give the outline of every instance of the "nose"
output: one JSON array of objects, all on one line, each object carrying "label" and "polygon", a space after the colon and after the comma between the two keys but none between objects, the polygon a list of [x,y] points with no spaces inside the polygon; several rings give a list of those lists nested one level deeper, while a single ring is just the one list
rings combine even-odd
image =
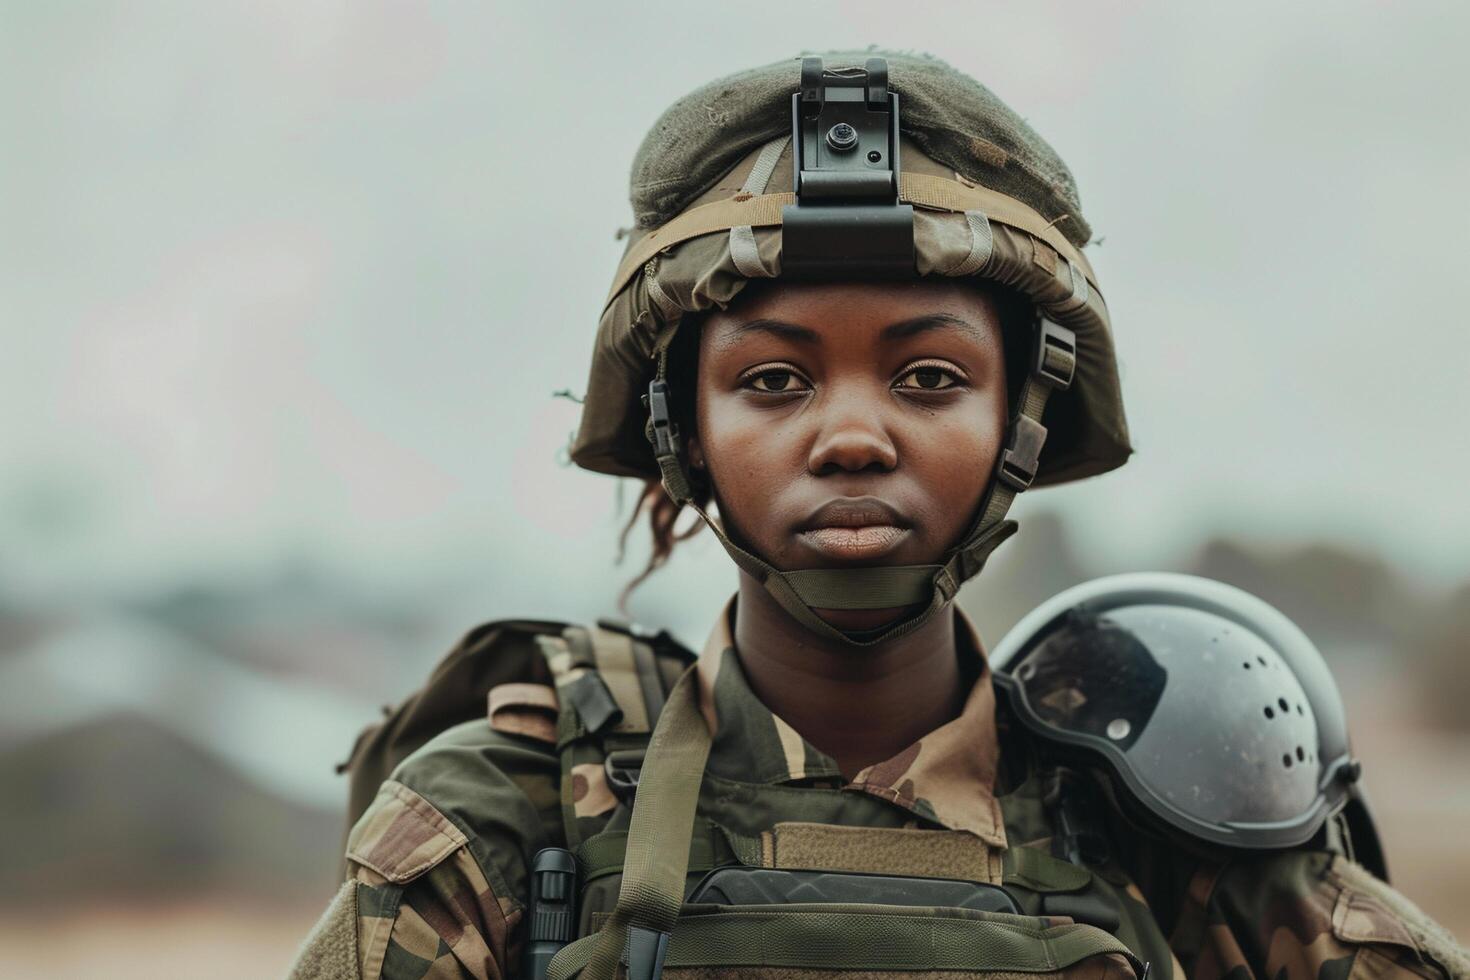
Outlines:
[{"label": "nose", "polygon": [[809,453],[808,470],[815,475],[872,470],[883,472],[894,470],[898,462],[897,449],[883,422],[881,411],[875,409],[875,399],[866,393],[854,392],[839,394],[833,391],[826,399],[819,418],[817,435]]}]

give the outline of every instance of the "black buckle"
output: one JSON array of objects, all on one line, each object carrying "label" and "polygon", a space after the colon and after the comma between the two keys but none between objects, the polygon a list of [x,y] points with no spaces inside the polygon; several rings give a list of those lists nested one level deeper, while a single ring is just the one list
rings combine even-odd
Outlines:
[{"label": "black buckle", "polygon": [[648,394],[644,399],[650,413],[650,425],[649,436],[656,458],[678,455],[677,446],[678,430],[672,419],[670,403],[671,393],[668,382],[662,379],[656,379],[650,382]]},{"label": "black buckle", "polygon": [[601,676],[594,671],[589,670],[560,689],[576,710],[584,728],[591,733],[598,733],[621,722],[623,714],[608,690]]},{"label": "black buckle", "polygon": [[1075,374],[1077,348],[1075,332],[1043,317],[1039,322],[1037,352],[1034,373],[1053,387],[1062,390],[1069,388]]},{"label": "black buckle", "polygon": [[663,965],[671,933],[651,929],[630,923],[621,959],[626,966],[627,980],[660,980]]},{"label": "black buckle", "polygon": [[626,749],[609,752],[604,761],[604,769],[608,785],[620,802],[630,806],[637,789],[646,752],[640,749]]},{"label": "black buckle", "polygon": [[673,642],[672,635],[665,629],[655,630],[630,621],[606,617],[601,617],[596,620],[596,624],[603,629],[619,633],[655,646],[660,644]]},{"label": "black buckle", "polygon": [[1028,416],[1021,415],[1014,420],[1007,447],[1002,453],[998,464],[997,479],[1016,492],[1025,491],[1034,480],[1039,467],[1039,457],[1047,435],[1046,427]]}]

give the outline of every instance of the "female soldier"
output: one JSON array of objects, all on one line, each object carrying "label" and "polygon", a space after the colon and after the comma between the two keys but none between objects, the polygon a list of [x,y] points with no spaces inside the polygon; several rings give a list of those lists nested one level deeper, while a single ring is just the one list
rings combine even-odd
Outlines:
[{"label": "female soldier", "polygon": [[673,641],[609,624],[496,623],[471,633],[420,693],[360,740],[353,757],[356,823],[348,839],[348,879],[302,952],[296,975],[369,977],[657,976],[748,977],[1087,975],[1293,978],[1460,975],[1466,960],[1439,928],[1342,853],[1349,846],[1316,782],[1287,847],[1245,851],[1165,832],[1113,782],[1062,764],[998,702],[980,642],[950,600],[1015,526],[1003,517],[1016,492],[1112,470],[1129,456],[1106,307],[1082,250],[1090,237],[1067,169],[1044,142],[982,86],[932,58],[861,55],[783,62],[715,82],[671,107],[645,140],[633,167],[634,234],[603,313],[575,461],[599,472],[645,478],[656,566],[668,556],[682,507],[696,508],[740,567],[739,588],[694,666]]}]

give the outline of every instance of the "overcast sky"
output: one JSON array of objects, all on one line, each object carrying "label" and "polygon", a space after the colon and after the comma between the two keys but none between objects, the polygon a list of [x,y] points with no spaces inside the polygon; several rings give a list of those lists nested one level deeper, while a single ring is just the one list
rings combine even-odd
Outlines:
[{"label": "overcast sky", "polygon": [[[472,568],[488,612],[590,613],[611,606],[614,482],[565,468],[559,458],[578,409],[550,392],[583,387],[599,304],[620,254],[629,160],[644,131],[669,102],[712,77],[814,48],[877,44],[929,51],[972,73],[1022,113],[1069,161],[1100,244],[1090,251],[1113,315],[1138,456],[1121,472],[1025,502],[1064,511],[1103,565],[1147,566],[1215,529],[1290,542],[1330,536],[1375,549],[1431,583],[1470,575],[1470,358],[1466,345],[1470,148],[1463,52],[1470,16],[1466,4],[770,3],[424,4],[363,2],[8,3],[0,12],[0,579],[34,595],[84,587],[147,588],[196,575],[258,570],[293,555],[399,587]],[[707,608],[734,578],[722,555],[705,542],[646,601],[664,603],[687,591]]]}]

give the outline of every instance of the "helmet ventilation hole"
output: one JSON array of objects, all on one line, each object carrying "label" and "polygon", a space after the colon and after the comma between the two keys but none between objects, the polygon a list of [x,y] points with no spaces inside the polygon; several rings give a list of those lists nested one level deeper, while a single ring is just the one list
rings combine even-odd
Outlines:
[{"label": "helmet ventilation hole", "polygon": [[1293,762],[1291,755],[1288,753],[1283,755],[1282,759],[1284,767],[1288,769],[1292,768]]},{"label": "helmet ventilation hole", "polygon": [[1306,755],[1302,746],[1298,745],[1296,748],[1296,756],[1298,761],[1306,761]]},{"label": "helmet ventilation hole", "polygon": [[1263,656],[1257,655],[1257,660],[1262,667],[1269,667],[1267,660]]},{"label": "helmet ventilation hole", "polygon": [[1242,664],[1244,670],[1251,670],[1251,664],[1247,661]]},{"label": "helmet ventilation hole", "polygon": [[1275,715],[1275,711],[1271,706],[1267,705],[1264,709],[1265,717],[1269,720],[1274,719]]},{"label": "helmet ventilation hole", "polygon": [[1289,713],[1290,708],[1288,703],[1284,697],[1279,697],[1277,703],[1283,713]]}]

